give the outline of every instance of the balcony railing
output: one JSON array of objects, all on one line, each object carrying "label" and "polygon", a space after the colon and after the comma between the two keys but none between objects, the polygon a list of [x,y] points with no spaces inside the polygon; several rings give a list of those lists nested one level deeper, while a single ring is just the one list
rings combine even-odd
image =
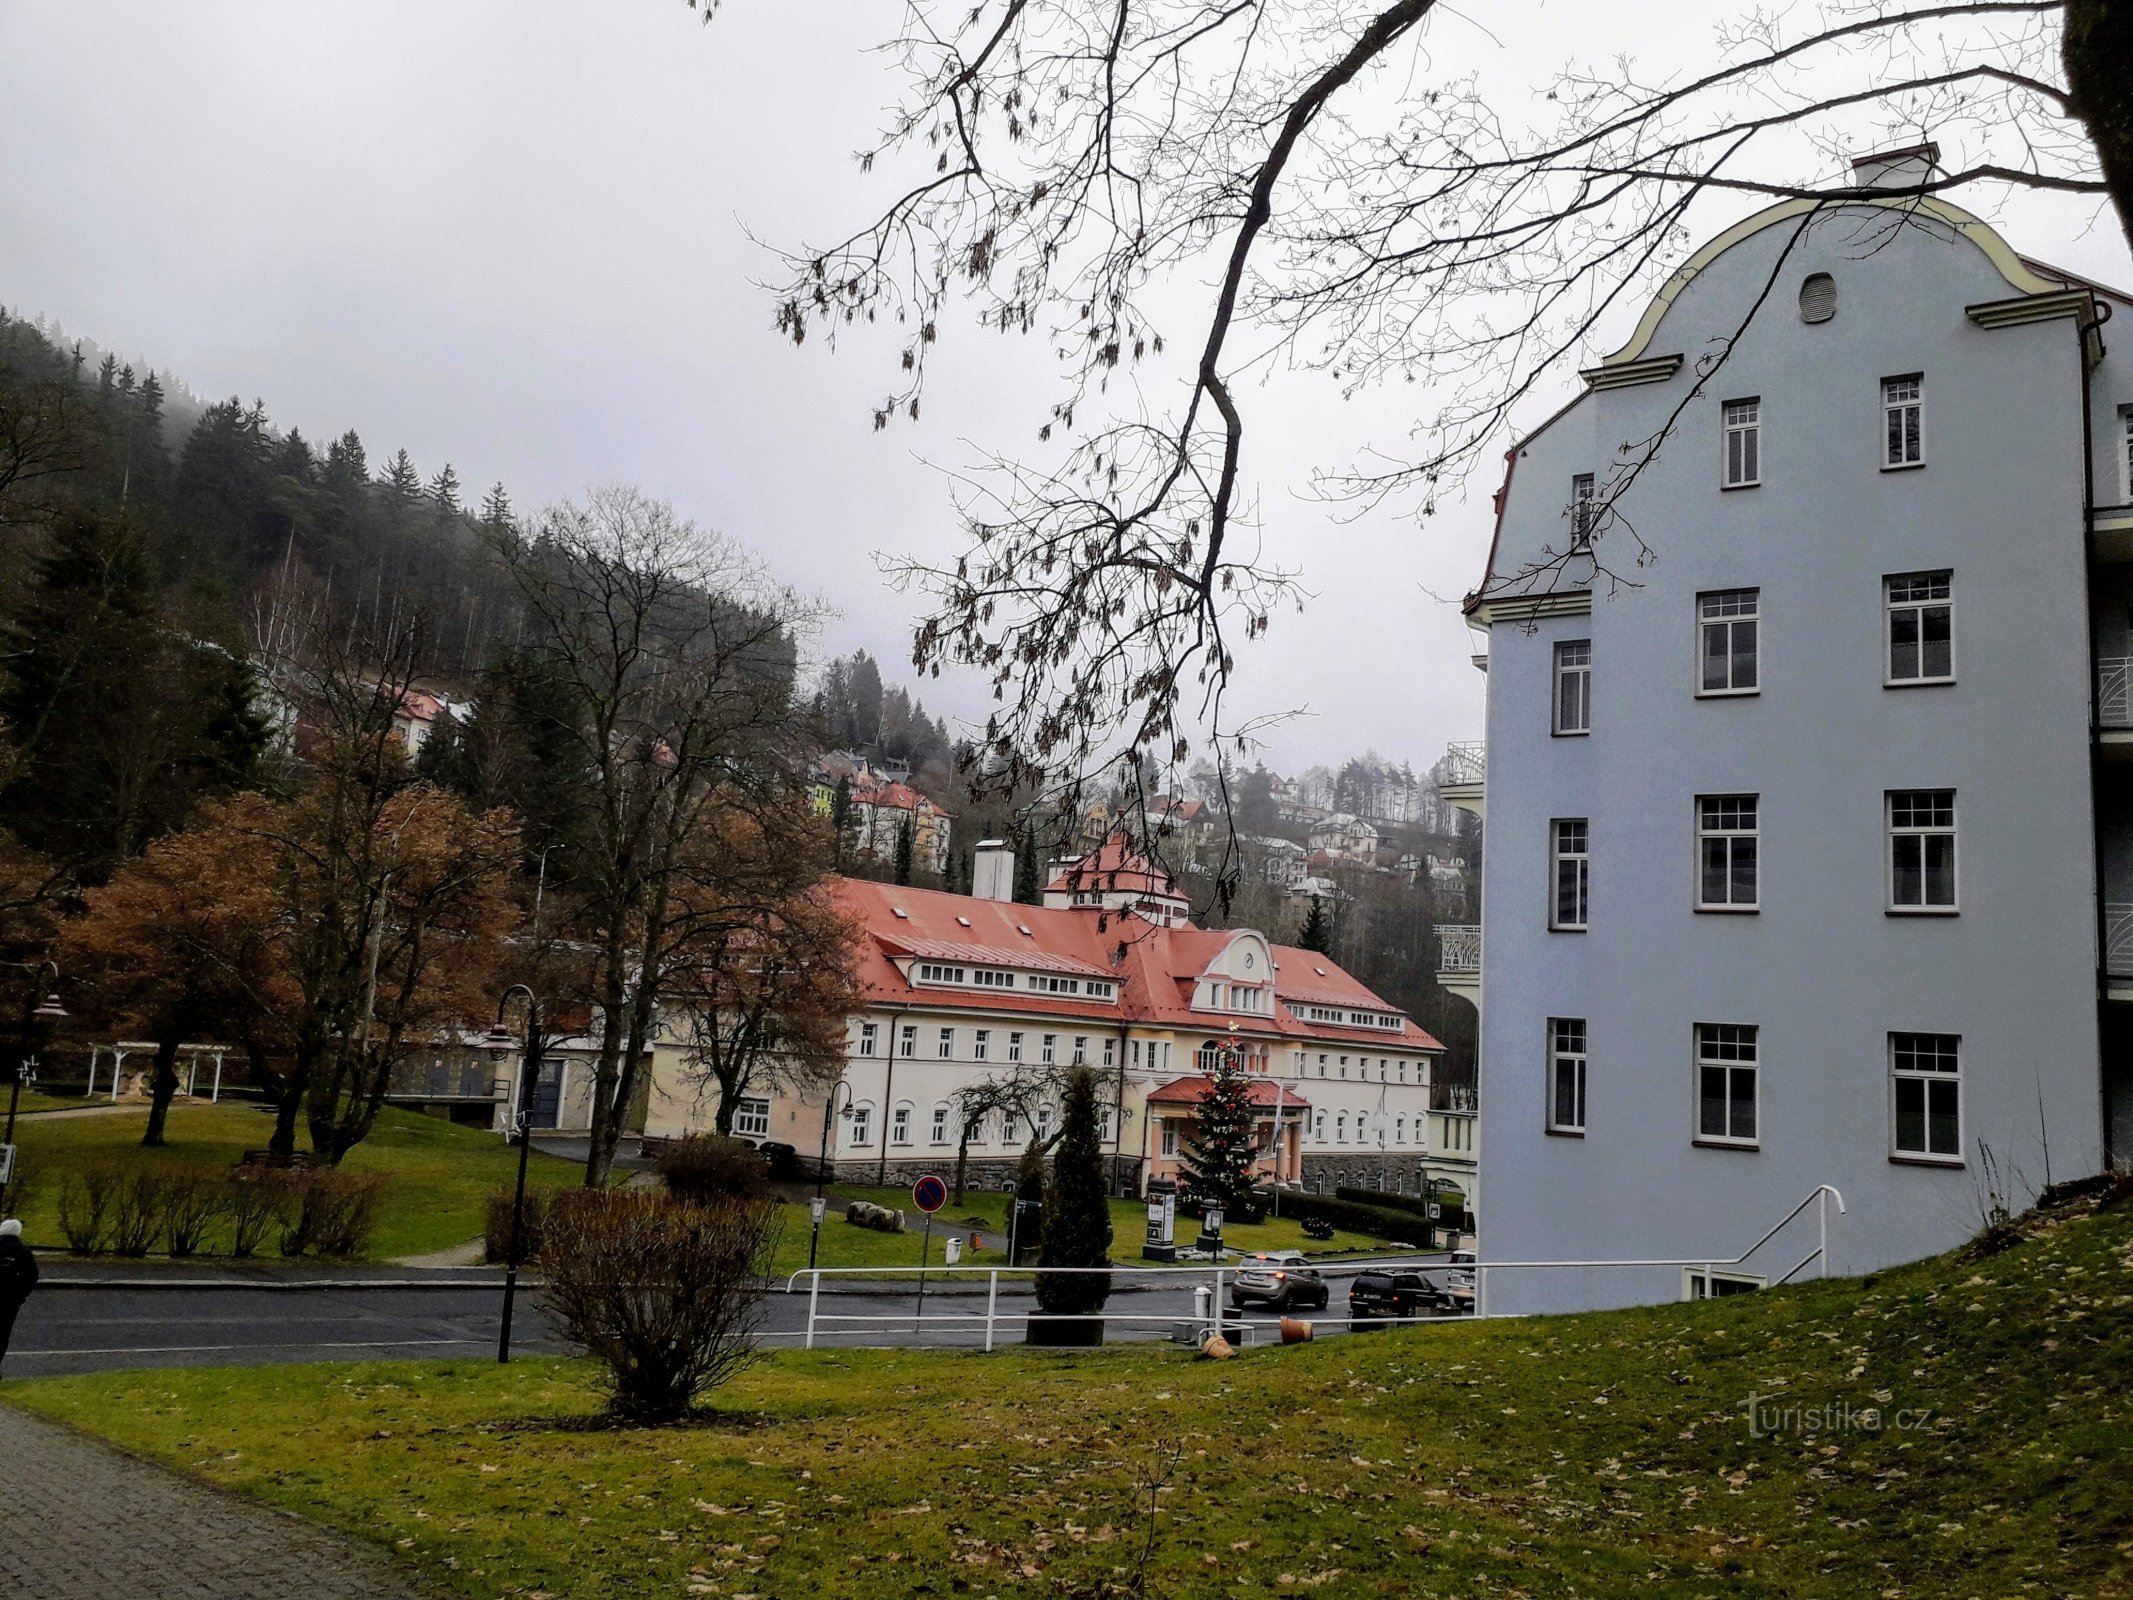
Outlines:
[{"label": "balcony railing", "polygon": [[[1477,925],[1439,925],[1440,957],[1438,971],[1441,976],[1477,976],[1481,968],[1482,928]],[[2133,946],[2133,929],[2129,929],[2129,946]],[[2133,905],[2125,908],[2133,918]]]},{"label": "balcony railing", "polygon": [[2111,729],[2133,728],[2133,686],[2133,658],[2101,658],[2098,663],[2097,719],[2099,727]]},{"label": "balcony railing", "polygon": [[2133,902],[2107,902],[2105,906],[2105,970],[2109,977],[2133,977]]},{"label": "balcony railing", "polygon": [[1481,741],[1450,742],[1447,748],[1444,782],[1450,785],[1481,784],[1486,780],[1486,743]]}]

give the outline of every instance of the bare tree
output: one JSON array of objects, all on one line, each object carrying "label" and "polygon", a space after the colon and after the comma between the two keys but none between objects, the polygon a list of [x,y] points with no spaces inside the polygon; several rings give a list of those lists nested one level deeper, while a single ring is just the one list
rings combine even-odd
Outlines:
[{"label": "bare tree", "polygon": [[488,530],[529,615],[527,648],[575,702],[572,725],[555,731],[582,748],[588,837],[574,841],[581,935],[596,948],[600,1039],[592,1095],[587,1186],[604,1184],[654,1036],[659,991],[683,953],[675,927],[695,845],[736,798],[785,783],[799,722],[792,707],[795,632],[811,623],[813,610],[791,591],[776,586],[736,546],[677,517],[672,507],[626,487],[606,487],[543,512],[530,535],[508,526]]},{"label": "bare tree", "polygon": [[[1060,1107],[1074,1073],[1089,1070],[1066,1064],[1014,1066],[961,1085],[950,1097],[952,1112],[958,1119],[958,1144],[954,1184],[954,1202],[961,1205],[967,1189],[968,1152],[985,1120],[998,1114],[1032,1129],[1031,1146],[1043,1154],[1059,1141],[1064,1126],[1042,1139],[1035,1135],[1042,1109]],[[1094,1079],[1099,1115],[1117,1113],[1119,1086],[1111,1077],[1099,1074]]]},{"label": "bare tree", "polygon": [[[1317,484],[1329,496],[1429,513],[1530,400],[1561,388],[1611,319],[1655,291],[1710,215],[1748,199],[1831,198],[1814,180],[1844,146],[1938,137],[1953,156],[1911,199],[2029,189],[2093,197],[2133,223],[2133,7],[2124,0],[1836,1],[1776,12],[1743,2],[1718,24],[1707,69],[1649,82],[1629,60],[1569,70],[1534,94],[1554,124],[1533,130],[1505,118],[1472,80],[1447,76],[1426,0],[907,0],[893,40],[908,87],[861,164],[887,175],[892,198],[847,235],[789,252],[776,321],[793,340],[888,324],[897,330],[896,377],[871,412],[876,428],[918,415],[930,357],[952,313],[1050,342],[1060,380],[1028,450],[1003,451],[959,485],[970,545],[952,564],[891,563],[933,601],[915,633],[919,667],[974,666],[996,691],[980,773],[1006,780],[1096,771],[1121,748],[1174,770],[1197,733],[1231,750],[1240,732],[1222,712],[1237,648],[1299,598],[1296,576],[1264,558],[1247,489],[1245,386],[1280,363],[1320,370],[1343,388],[1412,383],[1424,402],[1408,449],[1393,457],[1325,465]],[[1600,526],[1626,523],[1620,500],[1657,441],[1641,441],[1616,475]],[[1630,575],[1644,551],[1631,528],[1609,564]],[[1210,284],[1166,320],[1190,274]]]}]

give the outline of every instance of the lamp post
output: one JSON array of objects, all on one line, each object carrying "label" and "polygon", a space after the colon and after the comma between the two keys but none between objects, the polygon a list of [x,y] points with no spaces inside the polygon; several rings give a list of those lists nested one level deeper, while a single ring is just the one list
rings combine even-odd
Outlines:
[{"label": "lamp post", "polygon": [[[56,962],[48,960],[37,963],[7,963],[36,975],[25,998],[23,1018],[18,1031],[18,1053],[12,1074],[4,1137],[0,1137],[0,1200],[11,1183],[15,1156],[14,1136],[20,1093],[25,1082],[31,1080],[35,1031],[68,1018],[57,993],[60,972]],[[47,970],[51,976],[49,990],[43,981]],[[38,990],[45,989],[44,1000],[37,1002]]]},{"label": "lamp post", "polygon": [[[816,1266],[821,1227],[826,1208],[824,1185],[827,1168],[830,1135],[833,1119],[840,1115],[848,1119],[852,1116],[853,1089],[848,1081],[840,1079],[826,1100],[818,1165],[815,1193],[810,1203],[811,1229],[809,1270]],[[840,1109],[838,1102],[840,1091],[845,1101]]]},{"label": "lamp post", "polygon": [[[517,1274],[522,1252],[523,1213],[530,1151],[530,1109],[539,1077],[544,1040],[537,997],[525,983],[513,984],[499,999],[496,1022],[481,1047],[503,1057],[515,1047],[521,1048],[522,1068],[509,1109],[509,1132],[516,1137],[519,1149],[511,1228],[507,1250],[505,1287],[498,1346],[498,1363],[509,1362]],[[505,1027],[505,1011],[514,995],[523,995],[527,1003],[527,1019],[523,1044]]]}]

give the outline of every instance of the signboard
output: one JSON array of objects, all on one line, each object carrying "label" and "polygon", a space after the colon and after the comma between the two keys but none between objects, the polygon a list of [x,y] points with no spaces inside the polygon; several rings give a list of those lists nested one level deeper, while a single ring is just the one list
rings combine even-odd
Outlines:
[{"label": "signboard", "polygon": [[11,1181],[17,1148],[12,1144],[0,1144],[0,1188],[4,1188]]},{"label": "signboard", "polygon": [[929,1216],[942,1208],[949,1196],[945,1181],[938,1176],[929,1174],[916,1181],[912,1191],[914,1206]]},{"label": "signboard", "polygon": [[1166,1188],[1159,1192],[1151,1186],[1147,1206],[1147,1232],[1146,1243],[1151,1246],[1173,1246],[1175,1239],[1176,1196],[1174,1189]]}]

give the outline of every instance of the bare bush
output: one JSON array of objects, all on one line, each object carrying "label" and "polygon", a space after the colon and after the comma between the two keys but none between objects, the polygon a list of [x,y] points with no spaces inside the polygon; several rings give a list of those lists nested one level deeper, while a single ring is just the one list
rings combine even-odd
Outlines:
[{"label": "bare bush", "polygon": [[71,1250],[79,1254],[92,1254],[102,1248],[107,1234],[112,1203],[124,1173],[109,1162],[91,1162],[68,1172],[62,1178],[59,1202],[59,1224]]},{"label": "bare bush", "polygon": [[168,1187],[168,1174],[160,1167],[137,1167],[121,1171],[114,1179],[110,1210],[110,1247],[120,1256],[135,1258],[145,1257],[163,1228],[164,1211]]},{"label": "bare bush", "polygon": [[375,1175],[358,1175],[335,1169],[317,1169],[285,1176],[292,1203],[284,1221],[280,1250],[286,1258],[311,1253],[321,1256],[346,1257],[359,1254],[367,1244],[375,1219],[375,1209],[384,1181]]},{"label": "bare bush", "polygon": [[655,1165],[669,1192],[686,1201],[709,1202],[721,1197],[756,1198],[769,1194],[768,1165],[759,1151],[740,1141],[715,1135],[700,1135],[667,1142],[661,1149]]},{"label": "bare bush", "polygon": [[542,1242],[543,1302],[570,1342],[596,1357],[607,1368],[610,1412],[629,1421],[658,1424],[683,1418],[699,1395],[730,1380],[757,1357],[756,1332],[761,1296],[779,1232],[779,1208],[773,1200],[724,1198],[702,1204],[644,1191],[585,1192],[549,1215]]},{"label": "bare bush", "polygon": [[[508,1188],[491,1191],[486,1200],[484,1233],[485,1261],[492,1263],[504,1263],[509,1255],[514,1206],[514,1191]],[[544,1226],[555,1206],[568,1201],[571,1190],[558,1194],[529,1188],[524,1197],[518,1265],[539,1257]]]},{"label": "bare bush", "polygon": [[224,1208],[231,1225],[231,1254],[237,1258],[253,1257],[271,1232],[288,1226],[292,1195],[285,1173],[240,1167],[227,1173],[224,1184]]},{"label": "bare bush", "polygon": [[226,1214],[228,1207],[226,1188],[218,1172],[198,1167],[173,1167],[162,1174],[161,1226],[169,1255],[177,1259],[197,1254],[209,1230]]}]

